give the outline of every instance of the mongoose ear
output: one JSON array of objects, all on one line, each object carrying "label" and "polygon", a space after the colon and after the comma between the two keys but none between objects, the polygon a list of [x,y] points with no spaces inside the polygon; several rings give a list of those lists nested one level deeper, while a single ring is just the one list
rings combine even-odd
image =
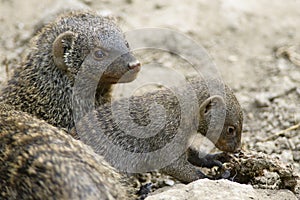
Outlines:
[{"label": "mongoose ear", "polygon": [[215,96],[212,96],[205,100],[200,106],[200,117],[205,117],[210,113],[212,109],[216,108],[220,108],[221,107],[225,104],[224,100],[221,96],[217,95],[213,95]]},{"label": "mongoose ear", "polygon": [[64,61],[64,56],[66,52],[72,48],[76,37],[76,34],[70,31],[66,31],[66,32],[60,34],[55,40],[53,44],[52,49],[53,59],[56,66],[64,71],[68,70],[67,69],[67,66],[65,62]]}]

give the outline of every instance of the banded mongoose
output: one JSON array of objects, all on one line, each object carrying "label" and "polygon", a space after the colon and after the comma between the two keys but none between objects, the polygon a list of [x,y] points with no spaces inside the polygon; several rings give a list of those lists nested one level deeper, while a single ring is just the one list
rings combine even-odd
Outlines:
[{"label": "banded mongoose", "polygon": [[[14,75],[2,92],[2,101],[14,107],[14,109],[26,112],[55,126],[69,130],[74,127],[74,108],[78,103],[80,108],[89,109],[104,103],[110,101],[110,92],[113,84],[120,82],[129,82],[135,79],[140,69],[140,63],[131,53],[127,42],[122,31],[111,18],[101,16],[91,11],[78,11],[61,15],[57,20],[43,28],[41,32],[34,38],[30,49],[28,55],[24,58],[20,68],[16,71]],[[85,110],[80,110],[84,115]],[[77,93],[82,92],[79,97]]]},{"label": "banded mongoose", "polygon": [[97,200],[102,199],[133,199],[133,195],[128,188],[125,179],[99,155],[95,153],[92,149],[78,140],[74,139],[63,131],[41,120],[35,118],[23,112],[14,110],[9,106],[0,102],[0,199],[93,199]]},{"label": "banded mongoose", "polygon": [[[95,95],[96,99],[92,104],[98,106],[109,101],[109,93],[111,85],[119,81],[126,82],[133,80],[139,70],[140,65],[129,52],[128,45],[125,40],[121,31],[109,19],[92,14],[83,12],[67,14],[60,18],[55,22],[46,27],[36,38],[34,46],[29,54],[24,61],[23,67],[17,71],[7,87],[4,89],[2,101],[14,107],[14,109],[25,111],[37,117],[45,120],[55,126],[69,129],[74,128],[73,91],[74,85],[78,80],[78,75],[82,71],[88,74],[82,74],[87,76],[79,77],[83,79],[84,86],[94,85],[96,80],[97,86]],[[169,109],[171,116],[167,122],[172,127],[167,127],[162,133],[163,137],[156,145],[153,138],[148,147],[142,146],[146,143],[129,142],[128,148],[134,151],[133,149],[141,149],[137,151],[145,152],[160,148],[173,137],[172,124],[178,124],[178,109],[172,109],[178,107],[176,101],[167,93],[158,96],[161,102],[170,102],[170,108]],[[188,163],[185,154],[181,159],[175,160],[173,164],[167,167],[163,170],[181,180],[187,182],[205,177],[200,171]],[[237,142],[233,142],[233,146],[226,143],[221,149],[230,151],[238,146],[241,126],[234,129]],[[142,116],[147,116],[146,110],[140,109],[137,105],[136,121],[144,126],[148,123],[148,119],[144,120]],[[79,99],[79,109],[90,106],[91,101],[91,96],[81,96],[84,98]],[[121,155],[116,155],[109,157],[106,156],[108,152],[103,148],[100,152],[110,161],[114,160],[114,156],[120,157],[125,161],[131,162]],[[220,102],[224,101],[217,97],[207,100],[208,109],[214,100]],[[120,134],[114,129],[107,128],[106,131],[112,134]],[[100,123],[107,121],[110,123],[109,118],[104,114],[104,119],[100,119]],[[207,116],[206,120],[200,121],[205,129],[207,127]],[[95,126],[92,128],[97,128],[90,120],[87,126]],[[145,99],[150,98],[149,102],[151,102],[151,94],[145,96]],[[185,139],[184,141],[180,148],[185,148]],[[85,92],[91,92],[88,87]],[[125,139],[124,146],[128,144]],[[96,146],[102,145],[100,141]],[[100,77],[100,82],[96,79]],[[194,123],[193,118],[190,123]],[[115,57],[119,58],[113,61]],[[184,136],[183,139],[188,138]],[[107,69],[104,68],[108,65]]]},{"label": "banded mongoose", "polygon": [[[226,152],[234,152],[239,148],[241,141],[243,115],[241,107],[234,94],[230,88],[225,85],[223,93],[223,97],[219,95],[210,95],[208,84],[218,84],[219,81],[215,80],[208,82],[202,79],[195,78],[189,81],[193,89],[183,90],[182,96],[195,92],[197,97],[196,107],[192,108],[192,112],[184,115],[181,113],[183,108],[179,99],[174,95],[172,91],[167,89],[122,99],[114,102],[105,104],[95,110],[84,117],[80,122],[76,124],[77,133],[83,141],[93,147],[96,152],[104,156],[104,158],[116,168],[124,172],[144,172],[149,170],[158,169],[186,183],[202,178],[208,177],[192,164],[198,165],[204,167],[220,166],[222,164],[211,155],[203,158],[197,157],[198,154],[189,148],[188,141],[193,135],[193,131],[191,127],[196,127],[196,131],[214,142],[217,148]],[[154,110],[150,109],[153,103],[159,104],[166,110],[156,116],[160,109]],[[188,99],[185,103],[187,107],[192,106],[192,101]],[[215,127],[221,127],[220,133]],[[199,112],[198,122],[196,116]],[[180,127],[184,122],[186,126]],[[211,126],[212,131],[208,132]]]},{"label": "banded mongoose", "polygon": [[[1,188],[5,188],[1,194],[4,198],[11,197],[22,198],[43,198],[50,195],[56,198],[66,198],[79,199],[92,198],[122,199],[131,198],[132,194],[125,191],[131,190],[121,184],[126,180],[104,161],[102,157],[96,154],[80,141],[76,140],[54,127],[40,120],[33,118],[27,114],[19,111],[15,111],[10,108],[0,104],[0,115],[1,163]],[[143,166],[147,160],[130,160],[119,151],[111,153],[109,144],[104,142],[100,135],[93,135],[89,133],[99,129],[98,125],[104,125],[106,134],[113,139],[117,146],[120,141],[125,150],[150,153],[153,149],[158,149],[170,141],[177,130],[180,117],[178,101],[169,90],[165,90],[130,98],[131,106],[130,114],[135,122],[144,126],[151,120],[148,112],[149,106],[154,100],[163,105],[167,110],[167,126],[157,136],[144,141],[139,139],[135,141],[123,134],[116,124],[114,123],[110,104],[105,104],[96,111],[97,119],[90,115],[78,124],[79,132],[83,128],[88,131],[87,136],[90,140],[94,140],[92,146],[96,144],[98,153],[103,154],[108,161],[115,165],[125,164],[131,168],[130,163],[137,164],[133,168]],[[234,102],[227,107],[227,115],[224,128],[220,139],[216,144],[221,150],[233,151],[239,146],[242,123],[242,116],[239,105],[230,89],[225,86],[225,102]],[[203,81],[193,81],[192,85],[196,92],[200,106],[199,130],[202,135],[206,133],[210,110],[224,101],[218,96],[210,97]],[[205,177],[199,169],[188,162],[185,154],[161,170],[164,172],[170,174],[184,182],[188,182]],[[124,101],[120,100],[116,105],[123,106]],[[185,119],[193,124],[194,119]],[[186,141],[182,141],[183,150]],[[232,129],[229,133],[227,127]],[[181,138],[186,139],[186,135]],[[165,152],[169,154],[174,152]]]}]

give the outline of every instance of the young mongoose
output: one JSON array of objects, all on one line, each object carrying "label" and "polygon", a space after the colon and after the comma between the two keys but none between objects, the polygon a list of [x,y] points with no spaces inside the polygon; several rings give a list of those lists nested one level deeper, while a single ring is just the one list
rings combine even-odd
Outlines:
[{"label": "young mongoose", "polygon": [[10,106],[0,103],[0,189],[0,199],[96,199],[132,199],[126,183],[118,172],[105,161],[101,156],[97,154],[89,147],[80,141],[73,138],[57,128],[41,120],[34,118],[26,113],[19,111],[12,110]]},{"label": "young mongoose", "polygon": [[[199,158],[192,149],[187,152],[189,141],[195,131],[190,127],[195,127],[196,131],[214,142],[217,148],[226,152],[235,152],[239,147],[241,142],[241,138],[243,118],[242,109],[231,89],[225,85],[223,95],[211,95],[206,81],[195,78],[190,81],[192,88],[181,91],[183,96],[188,96],[188,93],[195,93],[197,98],[195,108],[189,98],[182,105],[178,98],[168,89],[147,93],[141,96],[134,96],[103,105],[83,118],[80,122],[76,124],[77,133],[83,141],[93,147],[96,152],[104,156],[106,160],[116,168],[127,173],[143,172],[155,169],[159,169],[163,172],[168,174],[184,182],[190,182],[207,176],[191,163],[204,167],[218,166],[222,165],[215,157],[209,155],[203,158]],[[192,107],[191,112],[183,115],[183,106]],[[159,108],[153,111],[153,106],[158,105],[163,107],[163,109]],[[212,80],[213,84],[220,82]],[[157,115],[155,113],[165,110]],[[186,126],[181,126],[182,122]],[[216,127],[220,127],[219,131]]]},{"label": "young mongoose", "polygon": [[[21,65],[2,92],[2,101],[14,107],[14,109],[24,111],[55,126],[69,130],[74,126],[74,108],[79,104],[81,108],[98,106],[105,102],[110,101],[110,93],[112,85],[119,82],[129,82],[135,79],[137,74],[140,69],[140,64],[130,52],[128,44],[122,32],[115,22],[109,18],[98,15],[92,12],[79,11],[69,13],[61,16],[54,22],[46,26],[34,39],[28,54],[24,59]],[[81,97],[77,95],[78,91],[82,92]]]}]

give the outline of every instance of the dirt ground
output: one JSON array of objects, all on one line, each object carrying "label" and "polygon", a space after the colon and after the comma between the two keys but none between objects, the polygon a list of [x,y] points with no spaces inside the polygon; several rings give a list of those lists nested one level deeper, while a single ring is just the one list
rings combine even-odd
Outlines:
[{"label": "dirt ground", "polygon": [[[0,0],[0,20],[1,24],[0,31],[0,88],[11,75],[14,68],[21,61],[21,56],[25,50],[37,24],[45,15],[68,5],[75,7],[81,3],[101,12],[116,15],[123,30],[127,31],[139,28],[151,27],[172,29],[188,36],[206,49],[215,63],[224,81],[232,87],[244,110],[243,149],[261,152],[277,157],[282,161],[293,166],[296,173],[300,174],[300,111],[300,28],[299,24],[300,14],[300,1],[292,0],[262,0],[258,1],[246,0],[235,1],[231,0],[188,0],[182,1],[178,0],[168,1],[117,0],[111,1],[105,0],[93,1],[89,0],[75,1],[50,1],[28,0],[24,1],[10,0]],[[177,65],[176,59],[172,60],[167,56],[159,58],[148,56],[148,61],[154,58],[166,66],[173,66]],[[160,67],[155,67],[155,73],[150,76],[165,79],[171,78]],[[148,78],[150,72],[145,67],[141,74]]]}]

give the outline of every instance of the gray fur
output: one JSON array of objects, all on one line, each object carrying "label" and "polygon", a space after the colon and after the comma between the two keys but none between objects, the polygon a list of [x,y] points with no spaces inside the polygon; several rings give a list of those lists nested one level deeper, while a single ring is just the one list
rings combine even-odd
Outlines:
[{"label": "gray fur", "polygon": [[[128,44],[124,37],[122,32],[114,22],[108,18],[100,16],[92,12],[79,11],[63,15],[54,22],[45,27],[33,40],[28,55],[24,58],[20,68],[16,70],[14,75],[2,92],[0,100],[0,184],[1,191],[0,199],[125,199],[129,198],[128,188],[122,184],[127,181],[100,156],[80,141],[74,139],[66,134],[62,129],[70,130],[75,125],[74,104],[79,103],[78,108],[93,108],[110,101],[110,92],[112,85],[118,82],[128,82],[134,80],[140,65],[129,51]],[[99,58],[94,53],[100,49],[105,53],[103,58]],[[80,88],[89,95],[75,96]],[[84,86],[92,87],[95,91],[90,91]]]},{"label": "gray fur", "polygon": [[[243,117],[242,110],[236,98],[231,90],[225,84],[224,91],[224,100],[221,96],[215,95],[211,96],[204,80],[195,79],[191,81],[192,90],[181,90],[186,97],[191,92],[195,92],[198,100],[197,107],[192,107],[193,112],[187,115],[182,115],[182,106],[179,101],[170,90],[162,90],[151,93],[147,93],[141,96],[135,96],[128,99],[122,99],[112,103],[105,104],[81,119],[77,126],[78,136],[86,143],[93,147],[96,152],[104,156],[106,160],[119,170],[129,173],[142,172],[158,169],[175,177],[183,182],[190,182],[198,179],[207,177],[195,166],[188,162],[186,152],[189,147],[187,142],[194,132],[198,132],[214,142],[219,149],[228,152],[235,152],[239,147],[241,142],[241,138]],[[162,106],[166,110],[162,114],[151,116],[150,109],[154,102]],[[221,133],[214,129],[208,134],[209,126],[214,127],[219,126],[222,121],[222,115],[226,119],[221,125]],[[220,106],[225,103],[226,107],[224,113]],[[128,112],[121,110],[129,104]],[[132,124],[142,127],[141,129],[133,128]],[[228,133],[228,127],[233,127],[232,133]],[[180,123],[186,123],[183,129],[180,127]],[[213,108],[216,112],[214,116],[211,115]],[[211,83],[216,84],[218,81],[212,80]],[[205,115],[200,112],[206,109]],[[165,146],[172,143],[169,149]],[[186,106],[193,106],[191,102]],[[166,120],[162,123],[158,123],[164,120]],[[193,131],[192,127],[196,127]],[[152,126],[147,126],[152,123]]]},{"label": "gray fur", "polygon": [[[118,82],[128,82],[135,79],[140,64],[137,61],[129,51],[128,44],[122,32],[119,28],[111,19],[100,16],[92,12],[72,12],[59,17],[56,21],[48,25],[34,38],[28,54],[23,61],[22,67],[17,70],[12,78],[2,92],[2,100],[7,104],[14,106],[14,109],[23,111],[45,120],[52,125],[70,130],[74,125],[74,108],[76,101],[74,97],[74,85],[84,79],[86,85],[93,89],[93,91],[85,91],[89,96],[83,95],[79,97],[81,107],[86,107],[87,105],[98,106],[105,102],[110,101],[110,93],[112,85]],[[105,54],[103,59],[97,60],[94,55],[97,50],[102,50]],[[61,37],[62,34],[68,34],[68,37]],[[136,63],[135,67],[130,63]]]}]

